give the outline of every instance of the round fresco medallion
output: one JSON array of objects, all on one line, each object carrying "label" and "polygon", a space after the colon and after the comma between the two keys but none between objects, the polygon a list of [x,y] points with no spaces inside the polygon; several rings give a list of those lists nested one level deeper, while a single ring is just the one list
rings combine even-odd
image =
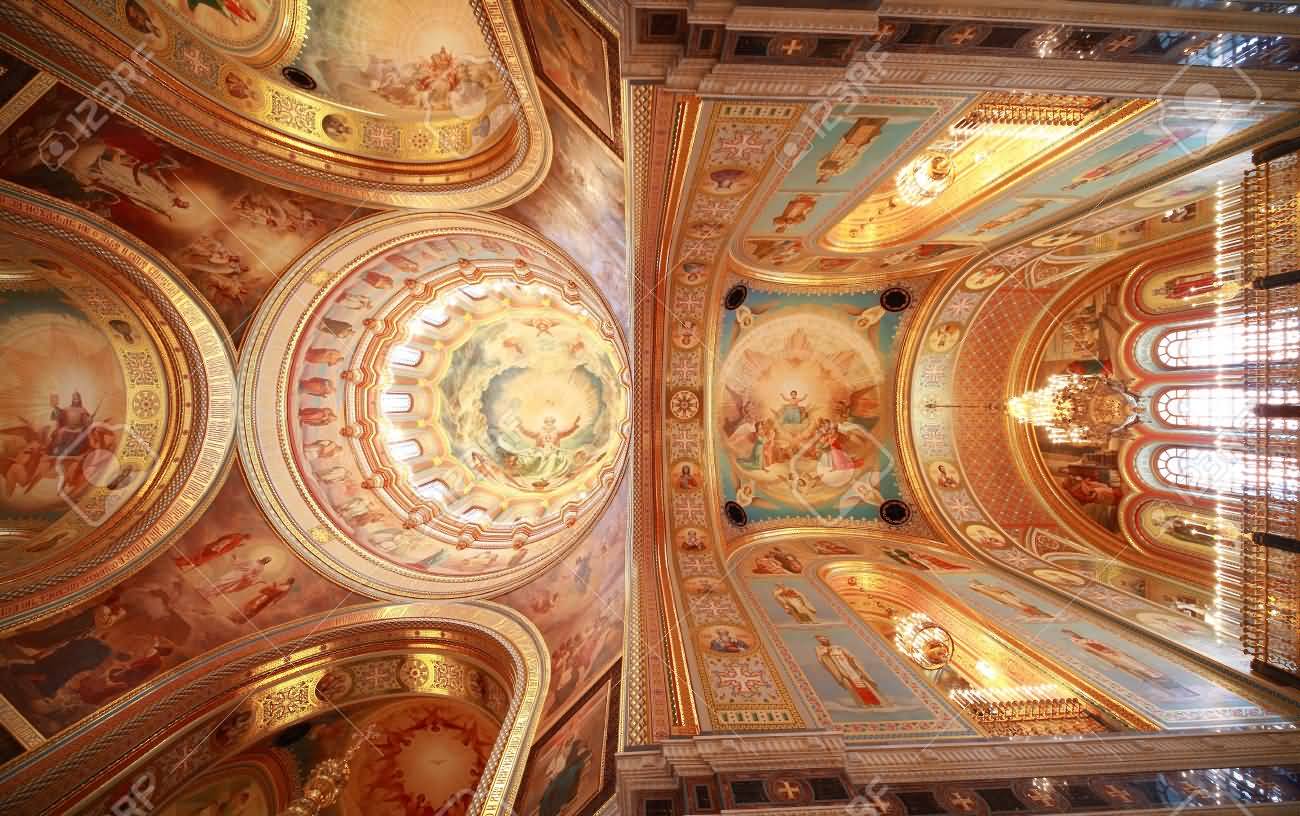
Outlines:
[{"label": "round fresco medallion", "polygon": [[706,577],[692,577],[684,579],[683,586],[688,593],[692,595],[708,595],[718,590],[718,580]]},{"label": "round fresco medallion", "polygon": [[685,351],[695,347],[700,341],[698,322],[692,319],[682,319],[676,322],[672,334],[673,344]]},{"label": "round fresco medallion", "polygon": [[602,297],[566,255],[522,226],[494,216],[423,214],[380,215],[351,226],[298,263],[264,302],[244,343],[242,401],[254,420],[243,425],[240,447],[255,478],[254,491],[270,516],[310,563],[359,592],[385,598],[439,598],[489,595],[520,584],[563,556],[605,507],[626,463],[630,431],[630,376],[624,341]]},{"label": "round fresco medallion", "polygon": [[962,334],[962,328],[959,323],[949,322],[940,325],[930,332],[927,338],[927,346],[931,351],[939,353],[947,352],[956,346]]},{"label": "round fresco medallion", "polygon": [[724,231],[725,227],[717,222],[705,221],[699,221],[688,224],[685,231],[688,237],[700,239],[710,239],[719,237]]},{"label": "round fresco medallion", "polygon": [[731,625],[715,625],[703,627],[697,633],[699,645],[713,655],[737,655],[749,652],[755,647],[756,640],[753,634],[745,628]]},{"label": "round fresco medallion", "polygon": [[961,487],[961,479],[955,464],[949,461],[933,461],[928,464],[926,468],[928,475],[936,487],[946,490],[954,490]]},{"label": "round fresco medallion", "polygon": [[679,280],[684,284],[689,286],[693,286],[701,284],[707,279],[707,267],[703,264],[696,262],[687,261],[682,263],[679,268],[677,274]]},{"label": "round fresco medallion", "polygon": [[681,550],[689,552],[696,552],[705,550],[707,547],[707,540],[702,529],[694,527],[691,527],[680,530],[676,535],[676,541],[677,545]]},{"label": "round fresco medallion", "polygon": [[0,370],[0,625],[42,616],[143,566],[152,552],[185,529],[188,515],[206,505],[229,461],[234,426],[227,410],[214,417],[209,408],[233,399],[233,364],[226,336],[191,293],[148,249],[83,218],[84,214],[25,193],[0,196],[0,348],[5,352]]},{"label": "round fresco medallion", "polygon": [[1009,546],[1006,538],[1000,533],[990,527],[980,524],[969,524],[965,529],[965,533],[968,539],[978,546],[996,549],[1001,549]]},{"label": "round fresco medallion", "polygon": [[983,266],[970,273],[964,280],[963,284],[968,290],[979,291],[994,286],[1006,277],[1008,270],[1003,266]]}]

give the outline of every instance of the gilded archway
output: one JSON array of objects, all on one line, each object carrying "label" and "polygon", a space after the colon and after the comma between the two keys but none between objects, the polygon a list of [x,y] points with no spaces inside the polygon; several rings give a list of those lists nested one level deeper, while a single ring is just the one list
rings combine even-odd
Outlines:
[{"label": "gilded archway", "polygon": [[[536,730],[550,673],[544,643],[536,629],[518,614],[493,604],[472,602],[354,607],[338,615],[317,615],[236,642],[219,654],[209,654],[109,707],[104,716],[79,724],[4,769],[1,802],[7,812],[105,813],[118,803],[147,798],[156,809],[201,796],[203,789],[223,782],[266,802],[276,813],[300,787],[301,779],[276,779],[277,767],[258,754],[268,740],[298,726],[317,727],[324,716],[356,714],[364,725],[344,740],[364,743],[352,762],[359,778],[386,777],[385,766],[410,760],[388,737],[438,744],[454,731],[473,731],[473,757],[465,757],[477,784],[456,798],[470,813],[507,814],[523,778],[523,758]],[[400,775],[403,795],[420,786],[420,779]],[[489,750],[479,750],[480,742],[495,729]],[[357,733],[374,723],[369,738]],[[102,769],[87,778],[86,767]]]},{"label": "gilded archway", "polygon": [[212,311],[173,268],[153,251],[86,212],[5,183],[0,189],[0,339],[5,349],[0,406],[0,538],[5,544],[0,560],[0,628],[11,628],[54,613],[142,568],[160,548],[181,534],[206,506],[229,466],[234,432],[232,350]]},{"label": "gilded archway", "polygon": [[[58,137],[42,143],[47,163],[61,164],[78,145],[78,135],[98,130],[106,111],[123,114],[157,134],[228,166],[265,175],[285,187],[363,206],[475,208],[502,207],[530,193],[545,177],[551,158],[551,138],[514,5],[500,0],[445,0],[435,3],[340,4],[306,0],[226,0],[220,2],[130,0],[115,4],[69,2],[7,5],[3,10],[6,43],[79,90],[103,101],[78,111]],[[47,41],[46,27],[55,27],[61,37]]]}]

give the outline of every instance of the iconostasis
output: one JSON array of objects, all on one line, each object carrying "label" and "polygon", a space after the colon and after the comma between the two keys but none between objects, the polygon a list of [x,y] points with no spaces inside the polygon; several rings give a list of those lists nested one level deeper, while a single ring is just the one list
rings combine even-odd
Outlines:
[{"label": "iconostasis", "polygon": [[[624,551],[629,523],[629,287],[624,271],[623,167],[618,152],[617,37],[582,5],[542,4],[528,22],[524,6],[411,7],[391,15],[257,0],[242,4],[132,4],[68,9],[73,29],[147,32],[163,73],[212,57],[217,83],[179,75],[199,95],[166,107],[182,119],[221,104],[242,118],[203,134],[149,117],[152,83],[126,107],[95,111],[93,128],[70,125],[90,105],[73,73],[54,78],[5,55],[0,114],[6,220],[0,329],[14,355],[3,409],[5,590],[0,617],[6,808],[106,810],[147,772],[163,811],[278,812],[300,795],[319,761],[351,746],[362,778],[338,800],[338,812],[374,812],[360,793],[383,789],[383,806],[400,813],[445,799],[467,813],[481,779],[487,804],[593,812],[611,796],[623,649]],[[463,208],[487,203],[497,214],[430,217],[382,212],[391,203]],[[404,163],[399,184],[368,186],[366,162]],[[424,766],[455,746],[442,788],[421,788]],[[505,649],[452,637],[464,625],[507,638]],[[227,135],[245,129],[267,138],[229,155]],[[379,732],[359,748],[344,734],[365,720]],[[523,38],[561,18],[543,48]],[[288,654],[284,644],[315,640],[321,652]],[[294,165],[282,164],[272,144],[294,144]],[[566,56],[599,52],[599,62],[565,64]],[[266,342],[278,330],[302,342]],[[532,742],[544,761],[525,766]],[[393,126],[404,153],[384,141]],[[51,131],[73,137],[52,148]],[[293,68],[317,82],[306,90]]]},{"label": "iconostasis", "polygon": [[[629,741],[652,742],[666,735],[835,728],[849,740],[957,738],[996,733],[980,716],[980,694],[1056,694],[1079,701],[1038,733],[1100,733],[1214,727],[1263,728],[1295,717],[1295,702],[1249,673],[1234,633],[1213,617],[1213,508],[1150,476],[1139,485],[1140,464],[1167,449],[1171,419],[1144,422],[1111,468],[1129,487],[1087,478],[1105,452],[1059,448],[1008,423],[1006,400],[1061,372],[1113,372],[1143,405],[1187,397],[1169,390],[1188,379],[1158,357],[1171,328],[1205,319],[1220,298],[1203,274],[1212,263],[1216,189],[1239,181],[1253,147],[1296,125],[1284,105],[1175,106],[1155,100],[1076,96],[933,93],[875,88],[839,105],[761,104],[648,93],[639,125],[654,132],[666,121],[683,121],[682,146],[648,146],[642,160],[665,169],[670,209],[637,211],[637,224],[672,235],[659,260],[644,243],[637,261],[657,273],[656,301],[642,315],[656,324],[658,417],[652,424],[667,455],[648,468],[666,493],[656,526],[635,533],[640,638],[669,645],[672,670],[632,673],[654,705],[629,710]],[[899,621],[915,613],[943,622],[958,655],[938,674],[915,663],[895,641]],[[1114,557],[1133,541],[1134,557]]]}]

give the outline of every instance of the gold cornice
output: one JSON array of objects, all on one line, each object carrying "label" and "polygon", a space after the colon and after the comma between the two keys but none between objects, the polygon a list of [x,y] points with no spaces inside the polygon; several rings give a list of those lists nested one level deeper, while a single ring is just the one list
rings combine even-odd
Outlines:
[{"label": "gold cornice", "polygon": [[47,738],[38,731],[17,709],[7,698],[0,696],[0,724],[25,750],[31,750],[39,747],[46,742]]},{"label": "gold cornice", "polygon": [[[667,449],[667,441],[663,439],[663,429],[670,420],[663,408],[668,395],[664,386],[667,355],[654,353],[671,343],[667,318],[667,301],[659,298],[657,293],[671,291],[673,270],[670,248],[674,246],[675,214],[685,191],[687,170],[699,132],[701,101],[697,96],[664,96],[660,99],[673,102],[673,127],[666,145],[668,162],[666,184],[668,193],[656,215],[660,228],[659,239],[654,246],[655,293],[651,310],[654,325],[652,352],[656,366],[656,389],[653,426],[659,439],[655,452]],[[656,583],[660,594],[668,659],[664,664],[668,675],[669,691],[674,704],[672,736],[688,736],[700,733],[697,702],[691,678],[683,634],[683,622],[677,613],[682,599],[673,579],[672,550],[673,530],[668,521],[669,508],[658,503],[655,516]],[[654,456],[652,491],[660,503],[666,492],[671,464],[666,456]]]}]

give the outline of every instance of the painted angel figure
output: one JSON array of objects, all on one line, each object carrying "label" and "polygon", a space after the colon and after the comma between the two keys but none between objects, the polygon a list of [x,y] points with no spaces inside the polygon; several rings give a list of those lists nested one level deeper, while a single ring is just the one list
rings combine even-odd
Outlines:
[{"label": "painted angel figure", "polygon": [[266,568],[272,560],[270,556],[264,556],[256,560],[236,560],[227,571],[213,581],[211,585],[201,590],[205,597],[212,598],[224,594],[229,594],[246,589],[261,581]]}]

